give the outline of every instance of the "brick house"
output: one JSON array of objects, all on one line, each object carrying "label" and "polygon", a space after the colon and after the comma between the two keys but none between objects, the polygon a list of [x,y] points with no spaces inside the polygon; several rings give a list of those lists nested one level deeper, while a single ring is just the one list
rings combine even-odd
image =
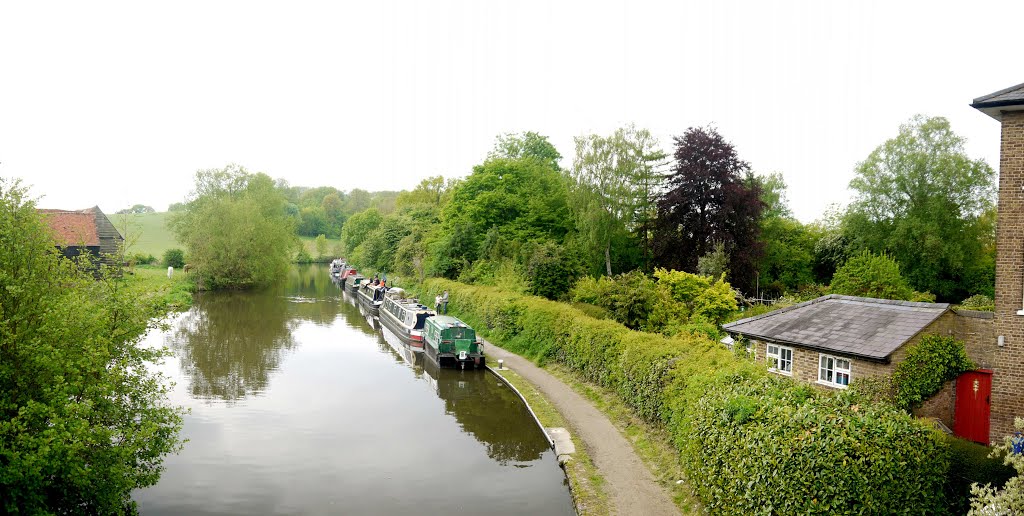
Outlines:
[{"label": "brick house", "polygon": [[[876,299],[833,294],[764,314],[722,325],[732,337],[744,337],[750,340],[757,361],[765,364],[772,372],[826,388],[844,389],[862,378],[892,373],[896,365],[904,359],[909,348],[929,334],[952,336],[964,342],[968,356],[985,371],[994,367],[998,359],[991,313],[955,310],[945,303],[925,303]],[[952,428],[955,422],[955,384],[951,382],[942,391],[926,403],[917,413],[937,419]]]},{"label": "brick house", "polygon": [[993,367],[991,411],[991,438],[997,440],[1013,431],[1013,417],[1024,416],[1024,83],[974,99],[971,106],[990,116],[1001,123],[1001,138],[996,235],[995,328],[997,342]]},{"label": "brick house", "polygon": [[65,257],[71,258],[88,253],[101,262],[110,265],[116,263],[114,258],[124,241],[123,237],[98,206],[86,209],[74,211],[55,209],[39,209],[51,230],[58,247]]}]

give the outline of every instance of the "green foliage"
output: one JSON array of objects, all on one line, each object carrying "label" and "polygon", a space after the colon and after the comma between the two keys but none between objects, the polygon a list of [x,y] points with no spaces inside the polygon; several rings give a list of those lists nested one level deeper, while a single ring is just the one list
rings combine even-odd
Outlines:
[{"label": "green foliage", "polygon": [[184,251],[178,248],[173,248],[166,251],[163,256],[163,261],[164,265],[179,268],[185,266]]},{"label": "green foliage", "polygon": [[729,263],[729,256],[725,249],[724,243],[720,241],[714,244],[712,249],[702,256],[698,258],[697,265],[697,271],[699,275],[714,277],[726,277],[729,273],[728,265]]},{"label": "green foliage", "polygon": [[[1004,455],[1004,464],[1015,469],[1016,475],[1009,479],[1002,488],[989,485],[973,485],[971,489],[972,496],[970,515],[1007,514],[1024,514],[1024,454],[1019,451],[1024,432],[1024,418],[1016,417],[1015,422],[1016,434],[1012,436],[1006,436],[1003,442],[993,450],[993,457]],[[1016,445],[1017,451],[1013,452]]]},{"label": "green foliage", "polygon": [[947,497],[950,503],[948,509],[951,514],[967,514],[970,509],[971,488],[973,484],[988,485],[998,488],[1002,487],[1015,473],[1014,469],[1004,464],[1002,460],[990,456],[992,450],[988,447],[952,436],[945,436],[950,450],[950,469],[946,487]]},{"label": "green foliage", "polygon": [[328,248],[327,238],[324,234],[320,234],[315,238],[315,243],[316,251],[318,259],[322,259],[327,256]]},{"label": "green foliage", "polygon": [[296,263],[303,264],[313,263],[314,259],[305,248],[306,247],[301,247],[297,253],[294,260]]},{"label": "green foliage", "polygon": [[738,307],[732,287],[725,280],[724,273],[717,278],[658,268],[654,273],[659,285],[667,288],[673,300],[686,306],[690,314],[718,325],[732,312]]},{"label": "green foliage", "polygon": [[369,234],[381,224],[383,218],[378,209],[372,208],[352,215],[345,224],[341,232],[341,241],[347,251],[352,253],[369,235]]},{"label": "green foliage", "polygon": [[865,297],[900,300],[909,300],[915,293],[900,273],[899,265],[888,254],[876,255],[868,251],[864,251],[850,259],[834,273],[830,289],[831,293]]},{"label": "green foliage", "polygon": [[895,404],[906,411],[916,407],[939,391],[944,383],[956,378],[960,373],[976,368],[967,355],[963,343],[950,336],[924,335],[919,342],[908,349],[906,358],[898,364],[891,375],[895,389]]},{"label": "green foliage", "polygon": [[169,225],[186,248],[190,262],[206,288],[244,288],[265,285],[284,277],[298,242],[294,234],[293,220],[287,213],[287,200],[271,178],[263,174],[251,174],[238,165],[230,165],[224,169],[199,171],[196,175],[196,189],[191,193],[185,211],[172,214]]},{"label": "green foliage", "polygon": [[58,253],[49,230],[19,184],[0,182],[0,310],[0,511],[9,514],[117,514],[135,511],[132,491],[154,485],[161,475],[163,457],[180,449],[181,410],[168,404],[165,378],[148,367],[165,356],[165,349],[139,346],[139,342],[164,307],[151,295],[139,295],[117,271],[102,267],[99,278]]},{"label": "green foliage", "polygon": [[117,211],[116,214],[139,214],[154,213],[155,209],[149,206],[140,204],[136,204],[131,207]]},{"label": "green foliage", "polygon": [[534,246],[527,263],[527,279],[529,283],[529,293],[550,299],[560,299],[566,297],[578,278],[582,273],[583,268],[578,257],[561,246],[552,242],[545,242]]},{"label": "green foliage", "polygon": [[702,393],[679,426],[690,430],[680,438],[688,478],[697,479],[692,485],[710,513],[733,514],[878,514],[907,513],[932,514],[943,510],[944,499],[941,493],[949,462],[942,436],[909,416],[882,405],[858,405],[842,394],[822,393],[784,379],[742,371],[719,373],[706,382],[695,382]]},{"label": "green foliage", "polygon": [[638,239],[648,251],[648,234],[655,216],[655,195],[661,180],[653,168],[666,157],[658,147],[658,143],[648,130],[630,126],[619,128],[610,136],[589,135],[575,138],[576,154],[572,168],[569,172],[571,204],[578,229],[583,236],[591,256],[591,261],[604,263],[605,274],[612,276],[612,247],[625,236],[639,237],[623,244],[635,246]]},{"label": "green foliage", "polygon": [[524,132],[515,134],[509,133],[499,136],[494,148],[489,155],[490,159],[500,158],[513,159],[532,159],[543,165],[556,171],[560,169],[558,163],[562,156],[546,137],[535,132]]},{"label": "green foliage", "polygon": [[134,253],[128,257],[128,262],[132,264],[139,265],[143,265],[150,264],[156,262],[157,258],[151,254],[145,253]]},{"label": "green foliage", "polygon": [[960,306],[965,309],[983,311],[994,311],[994,301],[991,297],[981,294],[976,294],[964,300]]},{"label": "green foliage", "polygon": [[[679,452],[687,475],[711,514],[935,513],[943,510],[942,488],[948,464],[945,444],[936,431],[885,404],[862,405],[848,392],[828,393],[765,373],[764,369],[746,360],[739,361],[719,343],[687,333],[672,337],[632,331],[612,321],[595,319],[568,305],[491,288],[433,279],[424,282],[420,295],[427,298],[448,289],[458,316],[505,348],[541,362],[555,360],[590,382],[612,389],[639,416],[668,430]],[[611,278],[583,278],[573,292],[590,300],[620,287]]]},{"label": "green foliage", "polygon": [[992,212],[995,188],[995,171],[982,160],[972,160],[967,156],[963,138],[955,134],[946,118],[917,116],[901,126],[899,134],[878,147],[859,165],[849,187],[858,195],[843,219],[844,234],[852,240],[855,248],[888,253],[901,265],[908,283],[917,290],[934,292],[943,300],[962,299],[972,292],[982,292],[991,280],[994,263]]}]

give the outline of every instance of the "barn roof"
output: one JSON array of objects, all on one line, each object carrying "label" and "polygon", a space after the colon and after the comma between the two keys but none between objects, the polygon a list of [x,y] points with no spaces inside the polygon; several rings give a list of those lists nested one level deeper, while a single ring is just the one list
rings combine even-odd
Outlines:
[{"label": "barn roof", "polygon": [[924,303],[835,295],[828,295],[789,307],[723,325],[723,329],[732,334],[739,334],[751,338],[884,361],[897,349],[924,329],[950,308],[947,303]]},{"label": "barn roof", "polygon": [[97,229],[96,216],[91,210],[72,211],[55,209],[40,209],[39,212],[43,213],[57,243],[62,246],[100,246],[100,241]]}]

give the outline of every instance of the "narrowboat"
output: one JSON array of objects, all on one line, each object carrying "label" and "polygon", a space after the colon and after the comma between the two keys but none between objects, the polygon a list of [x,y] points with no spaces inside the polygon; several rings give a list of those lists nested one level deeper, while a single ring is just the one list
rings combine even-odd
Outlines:
[{"label": "narrowboat", "polygon": [[422,352],[424,348],[424,342],[423,331],[426,320],[436,314],[433,310],[419,303],[417,299],[407,299],[403,290],[399,288],[391,288],[388,292],[380,308],[378,316],[382,324],[387,328],[406,345],[418,352]]},{"label": "narrowboat", "polygon": [[339,279],[341,272],[344,268],[345,264],[344,260],[340,259],[334,259],[330,264],[330,274],[332,278]]},{"label": "narrowboat", "polygon": [[357,299],[370,315],[378,315],[380,306],[383,302],[388,289],[383,286],[374,284],[370,281],[363,281],[360,286],[357,292]]},{"label": "narrowboat", "polygon": [[357,270],[353,267],[347,264],[342,267],[338,277],[340,284],[344,289],[347,281],[357,274]]},{"label": "narrowboat", "polygon": [[365,277],[357,273],[358,274],[354,274],[346,276],[347,282],[344,286],[346,291],[351,294],[355,295],[357,293],[361,283],[367,280]]},{"label": "narrowboat", "polygon": [[467,364],[477,367],[483,367],[485,363],[483,344],[477,337],[474,329],[455,317],[444,315],[436,315],[426,319],[424,332],[425,342],[425,350],[428,356],[437,361],[440,366],[448,362],[457,363],[464,369]]}]

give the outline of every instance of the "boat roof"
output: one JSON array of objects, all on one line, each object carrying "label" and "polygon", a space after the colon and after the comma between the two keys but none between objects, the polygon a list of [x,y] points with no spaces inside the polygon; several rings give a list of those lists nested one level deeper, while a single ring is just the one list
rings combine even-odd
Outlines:
[{"label": "boat roof", "polygon": [[442,328],[459,327],[463,327],[471,329],[473,328],[471,327],[456,317],[445,315],[436,315],[428,319],[435,324],[444,327]]}]

